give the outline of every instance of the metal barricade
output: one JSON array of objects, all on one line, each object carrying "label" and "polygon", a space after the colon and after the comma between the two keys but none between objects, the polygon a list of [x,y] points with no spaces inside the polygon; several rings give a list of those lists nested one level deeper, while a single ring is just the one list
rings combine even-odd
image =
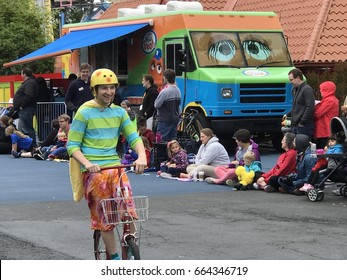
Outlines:
[{"label": "metal barricade", "polygon": [[[33,125],[37,134],[38,141],[43,141],[51,131],[51,120],[56,119],[61,115],[67,113],[67,108],[65,102],[38,102],[37,104],[36,119],[34,116]],[[12,102],[0,102],[0,116],[6,113],[8,107],[12,106]],[[17,119],[15,123],[17,126]]]},{"label": "metal barricade", "polygon": [[39,141],[43,141],[47,136],[51,130],[51,122],[53,119],[57,119],[60,115],[68,113],[67,112],[67,108],[65,103],[63,102],[38,102],[37,105],[37,111],[36,115],[37,119],[37,131],[38,139]]}]

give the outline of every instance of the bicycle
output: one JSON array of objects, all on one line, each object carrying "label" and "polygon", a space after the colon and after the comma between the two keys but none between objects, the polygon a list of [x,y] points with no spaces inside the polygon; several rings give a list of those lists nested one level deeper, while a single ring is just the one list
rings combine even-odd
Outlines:
[{"label": "bicycle", "polygon": [[[137,196],[129,197],[127,187],[123,186],[122,176],[131,170],[125,171],[123,170],[132,166],[128,165],[121,165],[112,167],[104,168],[101,170],[112,169],[118,169],[119,175],[119,185],[117,188],[117,197],[115,198],[104,199],[100,201],[105,219],[107,225],[114,225],[117,232],[119,242],[121,246],[122,260],[140,260],[140,239],[142,226],[142,222],[147,221],[148,217],[149,202],[147,196]],[[94,230],[93,236],[94,242],[94,255],[96,260],[109,260],[110,256],[107,251],[99,230]],[[136,219],[131,215],[127,206],[126,200],[133,199],[134,201],[134,210],[137,215]],[[123,225],[123,230],[122,237],[120,234],[119,225]],[[140,224],[139,231],[136,224]]]},{"label": "bicycle", "polygon": [[179,129],[183,135],[189,137],[189,139],[195,140],[196,142],[199,141],[200,137],[200,131],[203,127],[198,123],[197,118],[197,117],[199,113],[196,109],[190,109],[186,112],[182,112],[180,117],[180,121],[178,125]]}]

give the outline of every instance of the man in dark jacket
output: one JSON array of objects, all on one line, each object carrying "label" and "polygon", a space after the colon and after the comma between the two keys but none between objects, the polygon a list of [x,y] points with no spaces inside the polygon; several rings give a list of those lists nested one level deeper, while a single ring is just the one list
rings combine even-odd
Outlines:
[{"label": "man in dark jacket", "polygon": [[297,134],[304,134],[308,136],[311,141],[313,135],[314,129],[314,121],[315,101],[315,97],[313,89],[307,83],[303,81],[303,73],[298,69],[296,68],[291,70],[288,74],[289,82],[294,86],[292,91],[293,97],[292,110],[286,115],[291,118],[292,133]]},{"label": "man in dark jacket", "polygon": [[18,130],[27,135],[33,139],[33,145],[36,146],[36,134],[33,125],[33,118],[36,113],[36,109],[38,96],[38,85],[31,69],[27,67],[22,69],[21,74],[22,78],[24,81],[20,86],[14,96],[13,102],[13,106],[15,110],[19,110],[19,115]]},{"label": "man in dark jacket", "polygon": [[65,102],[69,111],[77,112],[78,108],[84,103],[88,101],[93,99],[94,97],[91,90],[90,83],[90,75],[91,67],[88,63],[83,63],[80,67],[80,75],[77,79],[70,83],[65,98]]}]

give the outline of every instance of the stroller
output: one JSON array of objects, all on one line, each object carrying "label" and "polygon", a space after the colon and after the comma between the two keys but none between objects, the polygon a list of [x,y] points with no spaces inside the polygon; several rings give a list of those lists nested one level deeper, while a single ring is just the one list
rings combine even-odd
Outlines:
[{"label": "stroller", "polygon": [[318,201],[322,201],[324,197],[324,190],[326,183],[328,179],[336,184],[339,188],[341,196],[347,197],[347,148],[347,119],[345,118],[334,117],[330,123],[330,127],[331,133],[342,139],[342,145],[344,146],[345,150],[343,154],[327,154],[317,155],[318,158],[331,158],[335,159],[338,163],[335,168],[334,168],[329,172],[324,177],[319,183],[315,185],[315,188],[308,191],[307,194],[309,200],[313,202]]}]

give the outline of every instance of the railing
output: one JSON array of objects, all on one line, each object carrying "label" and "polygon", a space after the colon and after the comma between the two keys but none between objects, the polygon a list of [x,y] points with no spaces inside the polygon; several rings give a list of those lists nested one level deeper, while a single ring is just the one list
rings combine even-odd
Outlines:
[{"label": "railing", "polygon": [[[34,125],[37,135],[39,141],[43,141],[47,136],[51,130],[51,121],[58,118],[61,114],[66,114],[67,112],[66,104],[63,102],[38,102],[37,105],[36,118],[34,118]],[[2,112],[3,108],[7,108],[13,105],[9,102],[0,102],[0,113]]]}]

